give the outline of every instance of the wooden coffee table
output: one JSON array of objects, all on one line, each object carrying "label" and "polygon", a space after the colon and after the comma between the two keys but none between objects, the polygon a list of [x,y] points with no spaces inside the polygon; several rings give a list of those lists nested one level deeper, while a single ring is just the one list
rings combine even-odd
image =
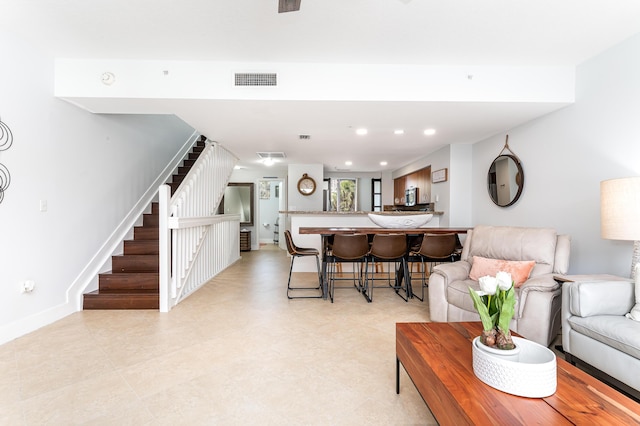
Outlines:
[{"label": "wooden coffee table", "polygon": [[397,357],[396,392],[399,393],[400,362],[438,422],[443,425],[516,424],[626,424],[640,424],[640,404],[613,389],[563,360],[557,358],[557,391],[551,396],[544,398],[528,398],[511,395],[492,388],[479,380],[473,373],[471,344],[473,339],[481,333],[481,324],[473,322],[458,323],[396,323],[396,353]]}]

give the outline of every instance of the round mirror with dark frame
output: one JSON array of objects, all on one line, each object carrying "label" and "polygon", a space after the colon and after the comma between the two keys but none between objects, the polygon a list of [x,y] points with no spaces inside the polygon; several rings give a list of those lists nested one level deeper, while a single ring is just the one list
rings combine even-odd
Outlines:
[{"label": "round mirror with dark frame", "polygon": [[[495,158],[490,167],[488,172],[487,179],[488,190],[490,197],[495,204],[501,207],[506,207],[514,204],[520,197],[522,193],[524,184],[524,175],[522,166],[518,157],[513,154],[501,154]],[[508,136],[505,145],[505,149],[509,150],[508,143]]]}]

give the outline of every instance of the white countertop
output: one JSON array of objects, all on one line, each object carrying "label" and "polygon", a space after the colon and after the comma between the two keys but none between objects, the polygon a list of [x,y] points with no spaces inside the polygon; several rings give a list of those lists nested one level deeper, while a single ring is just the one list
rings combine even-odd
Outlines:
[{"label": "white countertop", "polygon": [[400,216],[409,215],[415,215],[426,214],[441,215],[445,212],[437,211],[388,211],[380,212],[364,211],[346,212],[324,211],[279,211],[279,213],[283,214],[316,215],[336,215],[340,216],[349,215],[368,215],[369,213],[383,215],[396,215]]}]

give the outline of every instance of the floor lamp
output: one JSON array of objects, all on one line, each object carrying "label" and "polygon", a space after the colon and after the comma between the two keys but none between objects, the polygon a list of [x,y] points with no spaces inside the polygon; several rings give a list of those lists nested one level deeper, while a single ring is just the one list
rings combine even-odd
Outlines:
[{"label": "floor lamp", "polygon": [[607,180],[601,182],[601,198],[600,202],[601,210],[601,236],[606,239],[623,240],[630,240],[634,241],[631,269],[631,278],[635,279],[636,271],[635,267],[640,257],[640,176]]}]

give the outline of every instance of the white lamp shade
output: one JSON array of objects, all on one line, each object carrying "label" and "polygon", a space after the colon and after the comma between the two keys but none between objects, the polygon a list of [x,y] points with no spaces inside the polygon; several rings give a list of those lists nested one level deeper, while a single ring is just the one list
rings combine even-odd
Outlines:
[{"label": "white lamp shade", "polygon": [[640,240],[640,177],[630,177],[628,178],[612,179],[601,182],[601,198],[600,202],[601,210],[601,236],[606,239],[623,240]]}]

